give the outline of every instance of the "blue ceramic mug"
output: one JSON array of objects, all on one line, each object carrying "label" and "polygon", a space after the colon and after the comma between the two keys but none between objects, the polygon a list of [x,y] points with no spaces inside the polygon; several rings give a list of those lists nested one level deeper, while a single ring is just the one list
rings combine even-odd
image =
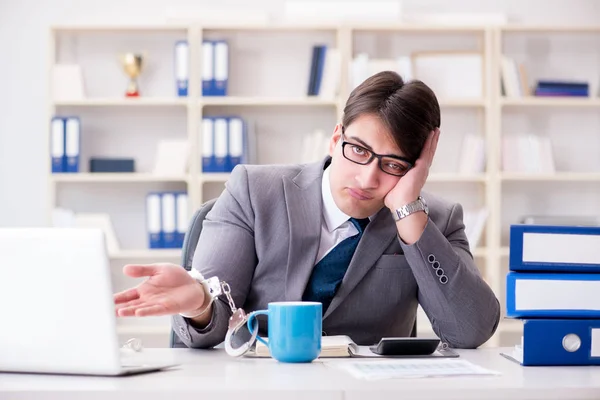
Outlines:
[{"label": "blue ceramic mug", "polygon": [[268,342],[258,335],[256,339],[267,346],[272,357],[281,362],[298,363],[314,361],[320,354],[321,350],[322,318],[322,304],[318,302],[298,302],[272,302],[268,304],[268,310],[260,310],[250,313],[247,321],[247,325],[250,332],[259,327],[254,318],[258,315],[268,315]]}]

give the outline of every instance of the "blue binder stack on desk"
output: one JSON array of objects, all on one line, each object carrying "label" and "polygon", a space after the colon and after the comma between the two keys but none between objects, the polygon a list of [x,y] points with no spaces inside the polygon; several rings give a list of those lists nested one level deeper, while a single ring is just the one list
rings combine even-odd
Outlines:
[{"label": "blue binder stack on desk", "polygon": [[512,225],[510,231],[510,245],[509,268],[506,284],[507,317],[520,319],[524,321],[522,343],[511,352],[502,354],[526,366],[557,365],[600,365],[600,227],[521,225]]}]

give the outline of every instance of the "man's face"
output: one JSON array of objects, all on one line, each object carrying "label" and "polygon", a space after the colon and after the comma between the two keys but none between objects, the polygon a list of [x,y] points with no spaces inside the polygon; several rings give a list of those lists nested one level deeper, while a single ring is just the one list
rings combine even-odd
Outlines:
[{"label": "man's face", "polygon": [[[341,125],[337,125],[330,140],[329,153],[332,158],[330,168],[330,184],[333,198],[339,209],[349,216],[356,218],[366,218],[380,210],[384,205],[384,198],[395,186],[401,178],[383,172],[379,167],[377,158],[366,165],[357,164],[345,158],[342,153],[342,132]],[[391,134],[381,121],[374,115],[363,115],[358,118],[349,126],[345,128],[344,141],[360,146],[378,154],[404,156],[391,138]]]}]

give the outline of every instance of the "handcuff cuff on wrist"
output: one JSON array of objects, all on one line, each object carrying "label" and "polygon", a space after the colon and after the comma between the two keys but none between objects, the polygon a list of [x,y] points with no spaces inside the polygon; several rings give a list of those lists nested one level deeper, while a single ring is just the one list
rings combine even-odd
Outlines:
[{"label": "handcuff cuff on wrist", "polygon": [[227,299],[232,314],[229,319],[228,328],[224,342],[225,349],[228,355],[236,357],[242,356],[252,349],[255,343],[258,332],[258,324],[256,323],[252,332],[249,332],[247,326],[248,316],[244,310],[236,307],[231,294],[231,290],[229,284],[224,281],[220,281],[217,276],[207,279],[197,270],[193,268],[187,273],[193,278],[202,285],[205,295],[209,297],[209,303],[197,315],[180,313],[180,315],[186,318],[195,318],[204,314],[210,309],[213,302],[220,296],[224,294]]}]

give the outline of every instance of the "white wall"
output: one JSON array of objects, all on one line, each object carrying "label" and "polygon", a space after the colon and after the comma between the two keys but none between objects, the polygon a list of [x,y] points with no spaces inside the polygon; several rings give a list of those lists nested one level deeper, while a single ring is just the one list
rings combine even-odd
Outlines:
[{"label": "white wall", "polygon": [[[162,22],[168,8],[185,10],[189,8],[197,9],[200,4],[215,4],[206,0],[174,0],[162,2],[157,0],[107,0],[101,1],[75,0],[0,0],[0,129],[0,226],[29,226],[45,224],[47,198],[46,165],[48,159],[43,136],[47,134],[47,42],[48,29],[51,24],[70,23]],[[405,0],[403,8],[406,13],[432,10],[436,12],[505,12],[513,21],[545,24],[553,23],[576,24],[589,24],[600,23],[600,2],[591,0]],[[218,4],[238,8],[251,8],[277,13],[281,12],[283,2],[275,0],[246,1],[222,0]],[[344,2],[338,1],[342,8]]]}]

